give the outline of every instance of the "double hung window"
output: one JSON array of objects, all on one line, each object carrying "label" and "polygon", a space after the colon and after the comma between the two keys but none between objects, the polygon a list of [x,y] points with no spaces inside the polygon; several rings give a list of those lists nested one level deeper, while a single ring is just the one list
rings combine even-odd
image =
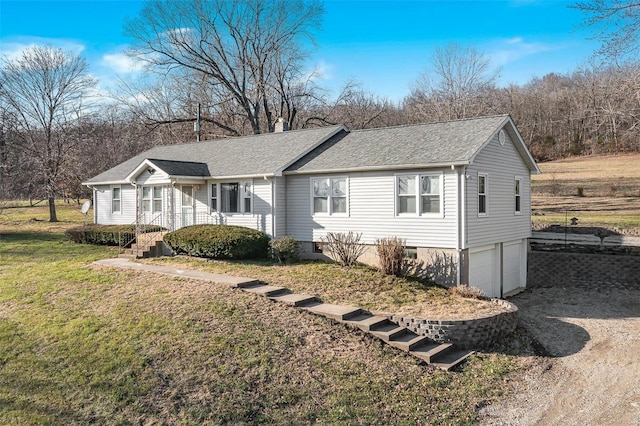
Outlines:
[{"label": "double hung window", "polygon": [[515,186],[514,190],[515,194],[515,214],[521,214],[521,178],[516,177],[515,180]]},{"label": "double hung window", "polygon": [[112,188],[111,196],[112,208],[112,213],[120,213],[121,211],[121,187],[119,186],[115,186],[113,187]]},{"label": "double hung window", "polygon": [[401,215],[407,214],[422,215],[442,215],[443,207],[442,190],[443,180],[442,173],[427,173],[429,174],[399,175],[396,177],[397,213]]},{"label": "double hung window", "polygon": [[348,183],[346,177],[337,177],[333,178],[311,178],[313,205],[313,214],[347,214]]},{"label": "double hung window", "polygon": [[484,174],[478,174],[478,216],[486,216],[488,209],[487,201],[488,189],[488,175]]}]

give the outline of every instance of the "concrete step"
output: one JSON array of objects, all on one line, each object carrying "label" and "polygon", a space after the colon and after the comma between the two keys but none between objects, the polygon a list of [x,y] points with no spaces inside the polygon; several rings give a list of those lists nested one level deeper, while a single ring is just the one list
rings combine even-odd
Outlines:
[{"label": "concrete step", "polygon": [[408,352],[423,344],[432,341],[425,336],[419,335],[407,329],[408,332],[402,334],[396,335],[388,341],[389,344],[402,350]]},{"label": "concrete step", "polygon": [[446,352],[454,349],[452,344],[448,343],[443,344],[431,341],[420,343],[409,352],[413,355],[421,359],[430,364],[433,364],[437,355],[441,357],[446,354]]},{"label": "concrete step", "polygon": [[458,365],[466,361],[471,355],[475,353],[474,351],[459,349],[450,349],[443,354],[435,356],[431,364],[437,367],[448,371]]},{"label": "concrete step", "polygon": [[362,314],[352,317],[347,321],[352,324],[364,331],[370,331],[377,326],[383,326],[381,325],[391,322],[385,317],[379,316],[368,313],[362,313]]},{"label": "concrete step", "polygon": [[318,302],[318,300],[315,296],[303,294],[287,293],[289,294],[280,294],[269,296],[269,298],[276,301],[281,302],[294,307],[299,307],[316,302]]},{"label": "concrete step", "polygon": [[318,302],[307,303],[299,307],[301,308],[322,316],[340,321],[345,321],[363,312],[360,308],[347,306],[329,304]]},{"label": "concrete step", "polygon": [[392,340],[397,337],[398,338],[409,331],[408,329],[397,324],[390,322],[380,326],[376,326],[374,329],[370,330],[370,333],[383,340],[386,342],[390,342]]},{"label": "concrete step", "polygon": [[261,295],[267,297],[275,296],[275,295],[288,293],[289,291],[286,287],[272,286],[263,284],[261,285],[252,286],[241,288],[245,291],[250,292]]}]

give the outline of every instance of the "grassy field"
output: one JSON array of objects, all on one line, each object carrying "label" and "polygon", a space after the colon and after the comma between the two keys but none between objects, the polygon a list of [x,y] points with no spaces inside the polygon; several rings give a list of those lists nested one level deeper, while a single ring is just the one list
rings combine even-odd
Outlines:
[{"label": "grassy field", "polygon": [[640,154],[629,154],[627,155],[580,157],[539,164],[542,174],[533,177],[532,201],[534,213],[533,222],[541,224],[565,224],[565,211],[569,210],[568,217],[578,216],[580,225],[603,226],[625,228],[640,228]]},{"label": "grassy field", "polygon": [[512,381],[533,359],[506,354],[527,347],[527,337],[516,333],[514,346],[503,346],[499,352],[479,352],[457,374],[435,371],[414,359],[359,332],[309,314],[245,293],[201,282],[91,266],[91,261],[116,255],[112,248],[77,245],[66,241],[61,231],[82,221],[78,205],[60,209],[61,224],[46,223],[46,206],[32,209],[5,209],[0,216],[0,424],[254,424],[259,423],[282,424],[472,424],[477,418],[477,409],[511,389]]}]

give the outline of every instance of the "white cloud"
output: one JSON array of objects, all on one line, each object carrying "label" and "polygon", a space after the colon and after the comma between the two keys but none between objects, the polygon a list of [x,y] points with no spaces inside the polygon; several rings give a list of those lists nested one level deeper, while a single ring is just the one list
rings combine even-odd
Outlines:
[{"label": "white cloud", "polygon": [[488,52],[494,66],[502,66],[519,60],[523,58],[541,53],[562,49],[564,46],[560,44],[549,44],[538,42],[526,42],[521,36],[503,40],[491,47]]},{"label": "white cloud", "polygon": [[0,56],[5,57],[11,60],[19,58],[26,49],[35,46],[43,46],[48,45],[78,54],[81,54],[85,49],[85,45],[73,40],[36,37],[16,37],[18,38],[3,39],[0,43]]},{"label": "white cloud", "polygon": [[143,69],[143,65],[140,61],[136,61],[133,59],[122,53],[115,53],[111,54],[107,54],[103,55],[102,60],[105,65],[110,68],[117,72],[122,73],[130,73],[139,71]]}]

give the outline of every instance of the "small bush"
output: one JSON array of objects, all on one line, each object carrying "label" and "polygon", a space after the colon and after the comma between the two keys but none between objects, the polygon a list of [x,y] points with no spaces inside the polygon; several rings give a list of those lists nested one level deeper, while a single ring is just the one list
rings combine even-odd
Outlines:
[{"label": "small bush", "polygon": [[204,224],[206,225],[195,225],[182,228],[174,232],[169,233],[164,236],[164,241],[172,250],[178,254],[216,259],[258,259],[267,257],[269,245],[269,237],[262,232],[254,229],[237,226]]},{"label": "small bush", "polygon": [[288,236],[284,236],[284,237],[270,241],[269,244],[272,257],[281,263],[299,260],[301,250],[300,243],[292,237]]},{"label": "small bush", "polygon": [[479,289],[465,284],[461,284],[456,286],[449,288],[449,292],[456,295],[466,298],[481,299],[479,300],[487,299],[486,293]]},{"label": "small bush", "polygon": [[584,188],[579,186],[578,188],[577,186],[577,196],[580,197],[584,197]]},{"label": "small bush", "polygon": [[355,265],[359,257],[363,254],[367,247],[361,244],[361,234],[350,231],[347,234],[343,233],[328,233],[326,237],[322,240],[329,254],[331,254],[334,259],[343,266],[348,267]]},{"label": "small bush", "polygon": [[[118,246],[129,246],[135,238],[136,234],[136,229],[135,225],[85,225],[87,226],[76,227],[68,229],[65,233],[70,240],[76,243],[99,245]],[[163,228],[156,226],[148,226],[145,231],[148,232],[155,232],[163,230]]]},{"label": "small bush", "polygon": [[379,269],[382,274],[389,275],[401,276],[406,269],[407,260],[405,257],[405,241],[396,237],[391,238],[385,238],[376,240],[378,259],[379,257]]}]

